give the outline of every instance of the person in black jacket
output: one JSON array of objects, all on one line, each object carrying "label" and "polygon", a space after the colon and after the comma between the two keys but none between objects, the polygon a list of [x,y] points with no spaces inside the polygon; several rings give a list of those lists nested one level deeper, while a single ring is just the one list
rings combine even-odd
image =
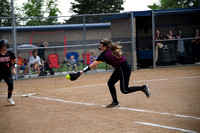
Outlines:
[{"label": "person in black jacket", "polygon": [[44,48],[40,49],[38,49],[38,55],[43,61],[47,60],[45,58],[45,53],[44,55],[45,50],[45,47],[49,47],[48,46],[48,42],[44,42],[44,43],[40,45],[40,47],[44,47]]},{"label": "person in black jacket", "polygon": [[[2,39],[1,41],[0,39],[0,82],[3,79],[7,85],[8,87],[8,95],[7,99],[10,104],[11,105],[15,105],[14,99],[13,101],[12,98],[13,87],[13,82],[12,73],[13,71],[13,74],[16,74],[17,63],[16,58],[14,54],[15,53],[13,53],[9,51],[7,51],[7,49],[9,46],[8,41],[6,39]],[[14,66],[13,68],[13,64],[14,62]],[[11,71],[12,69],[12,72]]]}]

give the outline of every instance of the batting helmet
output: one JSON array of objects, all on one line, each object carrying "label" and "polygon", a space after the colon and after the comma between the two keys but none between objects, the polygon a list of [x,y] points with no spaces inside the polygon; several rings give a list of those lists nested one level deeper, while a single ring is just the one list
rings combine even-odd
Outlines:
[{"label": "batting helmet", "polygon": [[4,39],[3,39],[1,40],[0,41],[0,48],[1,50],[2,46],[6,44],[8,49],[9,47],[8,40]]}]

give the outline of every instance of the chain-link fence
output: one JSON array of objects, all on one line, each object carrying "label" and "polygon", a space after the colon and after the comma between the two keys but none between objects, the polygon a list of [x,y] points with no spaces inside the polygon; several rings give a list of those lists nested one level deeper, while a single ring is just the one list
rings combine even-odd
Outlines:
[{"label": "chain-link fence", "polygon": [[[21,57],[26,65],[33,50],[37,49],[40,56],[42,60],[52,66],[49,60],[51,56],[58,56],[57,62],[58,64],[57,68],[52,68],[57,72],[54,74],[62,74],[65,72],[73,71],[76,69],[68,65],[71,56],[74,56],[77,62],[78,62],[76,70],[80,70],[85,66],[91,63],[90,59],[91,55],[91,52],[94,52],[96,57],[102,52],[97,49],[100,39],[105,38],[111,39],[115,42],[119,40],[122,47],[123,54],[128,60],[134,70],[141,68],[151,68],[174,65],[197,64],[199,60],[198,49],[198,45],[200,45],[198,36],[193,36],[194,30],[200,26],[198,17],[194,18],[194,16],[200,15],[200,10],[198,9],[193,11],[189,10],[181,11],[177,14],[175,9],[164,13],[162,11],[158,12],[150,11],[132,12],[108,14],[101,14],[66,16],[61,16],[57,18],[61,21],[55,24],[51,23],[55,17],[44,18],[45,17],[16,18],[16,42],[13,41],[12,32],[13,27],[11,25],[6,27],[0,27],[0,37],[9,40],[11,50],[13,50],[15,42],[17,47],[16,57]],[[113,70],[113,68],[103,63],[98,66],[93,72],[97,71],[97,72]],[[182,36],[178,38],[178,35],[172,35],[174,38],[168,39],[168,30],[172,30],[174,32],[179,30],[177,29],[182,29]],[[156,37],[155,30],[159,30],[162,37]],[[44,66],[40,71],[47,71],[50,76],[52,74]],[[0,17],[5,22],[12,19],[8,17]],[[44,47],[44,43],[48,42],[48,47]],[[21,70],[17,75],[23,74],[23,70]],[[41,26],[34,26],[37,22]],[[44,52],[44,56],[40,54]]]}]

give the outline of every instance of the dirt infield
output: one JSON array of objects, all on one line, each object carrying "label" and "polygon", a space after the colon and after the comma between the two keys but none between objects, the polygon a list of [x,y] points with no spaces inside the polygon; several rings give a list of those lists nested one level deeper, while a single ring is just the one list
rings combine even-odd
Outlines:
[{"label": "dirt infield", "polygon": [[[66,80],[64,76],[47,78],[22,80],[14,81],[14,94],[13,98],[16,102],[16,106],[8,106],[6,99],[7,91],[5,82],[0,82],[0,133],[80,133],[108,132],[119,133],[140,133],[187,132],[200,132],[200,66],[191,66],[187,67],[166,68],[139,70],[131,73],[130,85],[140,85],[149,83],[152,94],[149,99],[141,92],[125,95],[120,92],[119,84],[116,85],[118,97],[121,107],[110,109],[105,108],[104,105],[111,103],[111,97],[106,84],[112,72],[105,73],[84,74],[76,81],[73,82]],[[37,93],[40,92],[41,94],[30,97],[22,98],[21,95],[31,93]]]}]

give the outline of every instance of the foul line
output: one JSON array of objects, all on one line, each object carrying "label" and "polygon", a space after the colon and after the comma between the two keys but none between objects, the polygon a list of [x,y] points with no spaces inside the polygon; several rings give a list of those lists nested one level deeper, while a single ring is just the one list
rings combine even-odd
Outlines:
[{"label": "foul line", "polygon": [[134,123],[145,125],[159,127],[173,130],[176,130],[189,133],[198,133],[195,131],[189,130],[178,128],[166,126],[157,124],[150,123],[144,122],[134,121]]},{"label": "foul line", "polygon": [[[200,76],[192,76],[190,77],[182,77],[168,78],[158,79],[144,80],[133,81],[133,83],[135,83],[140,82],[138,83],[143,82],[151,82],[162,81],[173,80],[188,79],[200,78]],[[90,87],[101,86],[105,86],[108,84],[96,84],[92,85],[86,85],[74,87],[62,88],[58,88],[53,90],[63,90],[74,89],[81,88]]]},{"label": "foul line", "polygon": [[200,76],[192,76],[190,77],[181,77],[169,78],[157,79],[147,80],[133,81],[134,82],[149,82],[160,81],[173,80],[187,79],[200,78]]},{"label": "foul line", "polygon": [[107,85],[105,84],[96,84],[92,85],[87,85],[74,87],[62,88],[58,88],[53,90],[66,90],[71,89],[82,88],[89,87],[102,86]]},{"label": "foul line", "polygon": [[[174,116],[182,118],[188,118],[193,119],[200,120],[200,118],[198,117],[189,116],[176,114],[166,113],[158,112],[147,110],[138,109],[130,108],[120,107],[118,107],[113,109],[117,109],[126,110],[132,111],[143,112],[147,113],[156,114],[163,115]],[[82,105],[91,106],[98,106],[105,107],[105,105],[101,105],[92,103],[88,103],[78,102],[68,101],[60,99],[56,99],[45,97],[31,96],[32,98],[41,99],[52,101],[55,101],[69,103]]]}]

